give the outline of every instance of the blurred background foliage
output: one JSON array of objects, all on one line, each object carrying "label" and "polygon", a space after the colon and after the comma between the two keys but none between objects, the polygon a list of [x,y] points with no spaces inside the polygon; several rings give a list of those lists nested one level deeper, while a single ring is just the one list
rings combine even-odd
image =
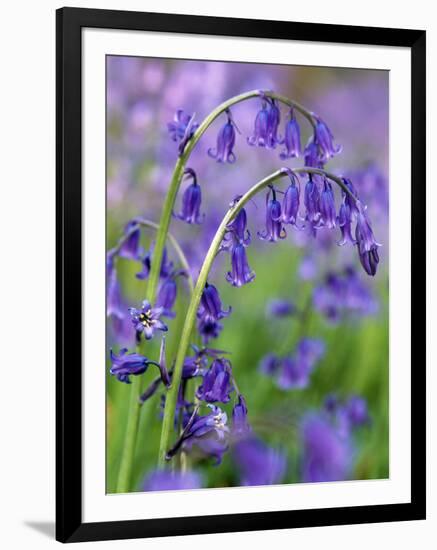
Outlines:
[{"label": "blurred background foliage", "polygon": [[[380,269],[374,279],[364,274],[352,247],[337,248],[338,230],[314,240],[288,226],[289,238],[276,244],[259,241],[255,233],[264,227],[265,200],[260,196],[246,207],[253,241],[247,252],[256,280],[240,289],[229,286],[224,277],[230,262],[224,254],[218,257],[210,279],[220,291],[224,308],[232,305],[233,313],[223,321],[224,330],[210,345],[229,351],[239,389],[246,398],[250,422],[256,434],[265,442],[287,454],[287,470],[283,483],[299,482],[302,453],[299,428],[301,419],[308,411],[321,409],[327,395],[333,393],[343,399],[355,394],[366,398],[371,422],[355,432],[353,479],[388,478],[389,454],[388,224],[388,73],[381,71],[329,68],[166,60],[109,56],[107,60],[107,249],[116,245],[127,222],[138,215],[159,222],[160,210],[177,154],[177,145],[169,137],[166,126],[180,107],[200,121],[224,99],[251,89],[272,89],[303,104],[325,120],[344,151],[325,166],[333,173],[350,175],[369,210],[377,240],[382,244]],[[245,136],[251,135],[259,101],[252,100],[232,109],[239,131],[235,151],[238,161],[233,165],[221,165],[206,156],[207,148],[215,146],[217,131],[224,120],[217,121],[202,138],[188,165],[195,169],[203,192],[202,211],[206,213],[205,224],[193,227],[173,219],[171,231],[183,245],[195,277],[214,231],[233,197],[281,165],[301,166],[302,159],[279,160],[278,151],[248,147]],[[379,307],[371,315],[346,314],[334,324],[313,306],[313,291],[331,269],[338,272],[351,265],[357,267],[358,275]],[[324,340],[327,351],[312,373],[309,385],[305,389],[281,390],[272,378],[259,372],[259,362],[268,353],[289,354],[303,335]],[[106,372],[107,402],[107,492],[115,491],[131,388],[109,375],[109,357]],[[135,458],[134,485],[140,491],[144,478],[156,467],[161,425],[161,403],[159,392],[142,407]],[[144,298],[146,282],[135,278],[142,264],[120,258],[116,267],[126,306],[138,306]],[[239,475],[230,452],[218,468],[206,460],[195,464],[207,488],[239,485]],[[175,356],[188,294],[185,280],[178,279],[177,318],[168,321],[167,357]],[[276,298],[288,299],[306,313],[304,322],[297,316],[273,318],[266,313],[269,301]],[[106,347],[117,350],[127,344],[134,349],[126,328],[117,331],[109,318]],[[158,360],[159,339],[141,344],[146,357]],[[315,271],[311,277],[302,277],[302,262],[311,260]],[[304,146],[312,130],[303,119],[299,119]],[[144,231],[142,244],[147,251],[153,240],[153,232]],[[144,389],[157,374],[150,370],[142,376]],[[232,402],[222,407],[231,416]],[[169,247],[172,261],[178,262]]]}]

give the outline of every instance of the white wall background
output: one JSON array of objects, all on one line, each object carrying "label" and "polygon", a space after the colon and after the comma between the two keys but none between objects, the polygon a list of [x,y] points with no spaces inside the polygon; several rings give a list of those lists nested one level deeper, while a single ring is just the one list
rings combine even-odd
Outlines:
[{"label": "white wall background", "polygon": [[[0,545],[7,550],[22,548],[40,550],[54,547],[53,531],[54,511],[54,381],[55,199],[55,9],[64,3],[51,0],[40,2],[23,0],[2,5],[0,84],[0,227],[2,253],[0,264],[0,334],[4,335],[0,357],[0,416],[2,428],[0,434]],[[400,3],[369,0],[359,5],[348,0],[313,0],[309,2],[239,2],[224,0],[216,3],[199,0],[162,0],[158,3],[129,0],[84,1],[76,0],[71,6],[122,9],[329,23],[412,28],[425,28],[428,32],[428,129],[436,122],[437,72],[437,20],[430,0],[417,0],[404,11]],[[392,547],[401,550],[417,546],[424,550],[434,548],[437,535],[437,495],[429,494],[428,517],[427,522],[417,522],[201,536],[164,539],[97,543],[103,548],[170,548],[176,543],[181,550],[236,548],[240,546],[287,548],[333,548],[340,550]],[[435,434],[437,423],[437,378],[431,367],[437,358],[436,338],[429,341],[428,410],[429,456],[428,461],[428,493],[434,493],[436,477],[431,466],[437,461]],[[437,261],[435,243],[437,224],[435,214],[428,227],[429,281],[437,280]],[[432,336],[430,324],[436,322],[437,300],[429,282],[428,335]],[[431,167],[428,200],[429,219],[434,212],[431,207],[437,200],[437,184]],[[428,154],[437,148],[436,132],[428,131]]]}]

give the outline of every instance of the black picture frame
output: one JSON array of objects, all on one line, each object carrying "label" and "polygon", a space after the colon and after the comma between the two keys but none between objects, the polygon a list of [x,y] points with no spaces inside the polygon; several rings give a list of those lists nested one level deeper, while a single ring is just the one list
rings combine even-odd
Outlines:
[{"label": "black picture frame", "polygon": [[[90,9],[62,8],[56,13],[57,113],[57,323],[56,333],[57,353],[56,410],[56,539],[62,542],[73,542],[226,532],[425,519],[426,511],[426,464],[425,443],[426,421],[425,398],[425,326],[426,320],[425,285],[425,75],[426,32],[421,30],[413,30],[195,16]],[[411,430],[411,499],[409,503],[209,516],[86,523],[82,522],[82,424],[81,371],[79,361],[82,338],[82,262],[81,169],[82,165],[81,110],[82,29],[86,27],[263,38],[405,47],[411,50],[412,86],[411,90],[412,186],[412,325],[411,387],[412,409]]]}]

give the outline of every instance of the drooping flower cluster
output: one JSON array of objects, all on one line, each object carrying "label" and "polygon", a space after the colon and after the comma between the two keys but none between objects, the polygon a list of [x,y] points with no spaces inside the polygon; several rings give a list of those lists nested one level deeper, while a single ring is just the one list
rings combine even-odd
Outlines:
[{"label": "drooping flower cluster", "polygon": [[263,357],[260,363],[259,368],[260,372],[274,378],[278,387],[284,390],[297,389],[303,389],[307,387],[310,381],[310,377],[316,365],[324,355],[325,347],[323,341],[317,339],[303,338],[298,343],[294,354],[281,357],[275,354],[270,353]]}]

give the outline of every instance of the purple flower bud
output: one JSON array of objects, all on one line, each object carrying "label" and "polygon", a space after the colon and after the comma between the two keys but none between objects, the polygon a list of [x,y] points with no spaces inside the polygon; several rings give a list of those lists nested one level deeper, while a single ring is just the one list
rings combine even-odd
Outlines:
[{"label": "purple flower bud", "polygon": [[196,176],[193,170],[187,168],[186,173],[188,174],[193,178],[193,182],[185,189],[182,199],[182,208],[180,213],[175,216],[189,224],[201,224],[204,218],[204,214],[200,215],[201,197],[201,189],[197,182]]},{"label": "purple flower bud", "polygon": [[246,250],[243,244],[239,244],[233,248],[231,256],[231,271],[227,273],[226,278],[227,281],[234,286],[240,287],[252,281],[255,277],[255,273],[250,268],[247,261]]},{"label": "purple flower bud", "polygon": [[356,427],[361,426],[370,422],[370,418],[369,414],[366,400],[364,398],[355,395],[350,397],[345,406],[345,410],[349,421],[352,428]]},{"label": "purple flower bud", "polygon": [[293,109],[291,107],[290,112],[290,117],[285,127],[285,134],[284,138],[282,142],[285,146],[285,150],[280,153],[280,158],[283,160],[290,158],[298,158],[301,154],[301,147],[300,128],[298,123],[294,115]]},{"label": "purple flower bud", "polygon": [[245,246],[249,245],[251,241],[251,236],[249,231],[247,228],[247,215],[246,211],[243,207],[238,213],[232,222],[229,223],[227,227],[228,231],[232,238],[231,241],[232,244],[237,244],[241,243]]},{"label": "purple flower bud", "polygon": [[236,158],[233,150],[235,143],[236,136],[235,131],[235,124],[228,110],[228,119],[226,123],[219,132],[217,139],[217,145],[215,150],[211,148],[208,151],[208,155],[221,163],[225,163],[227,162],[231,164],[235,162]]},{"label": "purple flower bud", "polygon": [[333,141],[333,136],[331,132],[327,126],[319,117],[315,117],[316,121],[316,124],[314,132],[314,141],[317,143],[321,150],[325,159],[328,160],[332,157],[341,152],[342,148],[341,146],[334,146]]},{"label": "purple flower bud", "polygon": [[304,202],[306,210],[306,220],[310,222],[310,224],[317,226],[319,222],[320,218],[320,193],[317,184],[310,175],[305,187],[304,198]]},{"label": "purple flower bud", "polygon": [[322,192],[320,196],[320,206],[321,222],[327,227],[331,229],[336,226],[336,212],[334,196],[331,184],[325,179]]},{"label": "purple flower bud", "polygon": [[150,303],[144,299],[141,310],[132,307],[128,309],[131,316],[132,322],[138,337],[144,334],[144,337],[148,340],[152,338],[155,331],[158,330],[166,332],[168,328],[160,319],[160,317],[163,313],[163,307],[152,307]]},{"label": "purple flower bud", "polygon": [[271,190],[272,194],[272,199],[269,200],[270,190],[268,193],[266,199],[267,206],[266,211],[266,229],[262,232],[258,232],[259,239],[266,240],[271,242],[275,242],[279,239],[284,239],[286,236],[286,232],[282,224],[281,204],[276,199],[276,193],[273,187]]},{"label": "purple flower bud", "polygon": [[187,471],[183,472],[179,471],[163,470],[156,470],[148,476],[144,483],[143,490],[146,491],[164,491],[179,490],[198,489],[202,487],[202,478],[198,473],[191,471]]},{"label": "purple flower bud", "polygon": [[295,182],[293,177],[292,182],[285,192],[282,205],[282,221],[287,224],[296,225],[300,203],[300,188]]},{"label": "purple flower bud", "polygon": [[245,400],[243,396],[239,393],[237,402],[234,406],[232,411],[233,431],[233,435],[239,438],[247,436],[250,433],[251,429],[247,419],[247,408]]},{"label": "purple flower bud", "polygon": [[339,433],[331,423],[324,416],[311,413],[304,418],[301,427],[301,436],[303,447],[302,462],[301,466],[302,470],[302,480],[305,482],[314,482],[337,481],[349,479],[353,462],[353,449],[349,438]]},{"label": "purple flower bud", "polygon": [[159,367],[157,363],[149,360],[144,356],[137,353],[133,353],[127,354],[128,349],[124,348],[120,350],[118,357],[113,352],[111,348],[110,355],[111,363],[110,374],[116,376],[120,382],[130,383],[129,375],[139,375],[145,373],[150,363]]},{"label": "purple flower bud", "polygon": [[377,243],[374,237],[370,222],[363,207],[360,205],[358,210],[357,219],[356,231],[355,233],[357,244],[360,261],[364,269],[368,275],[373,276],[376,274],[377,268],[379,261],[379,257],[377,249],[381,245]]},{"label": "purple flower bud", "polygon": [[269,136],[269,110],[267,107],[267,101],[263,99],[261,110],[257,114],[255,121],[254,134],[250,137],[246,138],[249,145],[254,146],[264,147],[268,146]]},{"label": "purple flower bud", "polygon": [[196,393],[197,398],[208,403],[213,403],[217,402],[228,403],[230,400],[230,393],[234,390],[231,380],[231,364],[227,359],[217,358],[212,363],[210,367],[204,376],[203,383],[198,389]]},{"label": "purple flower bud", "polygon": [[240,472],[241,480],[241,485],[246,486],[269,485],[281,483],[286,472],[287,463],[285,455],[279,451],[266,445],[260,440],[254,437],[250,437],[237,442],[233,450],[233,456]]}]

